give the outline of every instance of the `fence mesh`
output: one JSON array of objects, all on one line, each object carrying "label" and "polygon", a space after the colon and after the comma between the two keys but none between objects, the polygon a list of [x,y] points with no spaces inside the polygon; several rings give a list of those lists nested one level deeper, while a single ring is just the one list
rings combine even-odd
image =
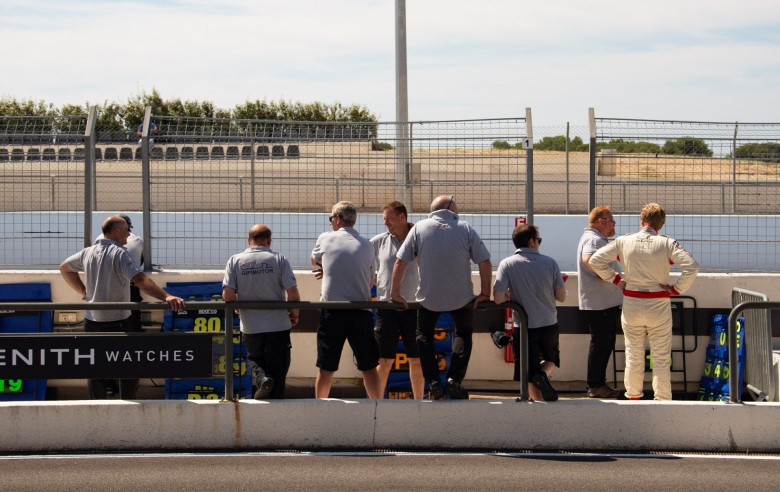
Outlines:
[{"label": "fence mesh", "polygon": [[0,234],[2,245],[0,265],[33,267],[59,264],[63,260],[59,253],[64,247],[76,252],[83,243],[83,215],[67,212],[84,210],[84,138],[87,116],[9,117],[3,115],[0,119],[0,165],[2,169],[2,183],[0,187],[3,214],[0,223]]},{"label": "fence mesh", "polygon": [[[154,212],[187,212],[184,216],[177,214],[160,215],[153,225],[155,248],[154,263],[171,266],[224,264],[225,259],[243,247],[248,227],[260,220],[257,215],[243,216],[224,212],[264,212],[263,219],[275,224],[274,241],[284,243],[295,266],[308,266],[308,256],[318,235],[327,229],[327,214],[338,200],[352,201],[361,213],[372,213],[355,226],[368,237],[384,229],[379,218],[383,204],[400,199],[413,212],[427,211],[433,198],[440,195],[454,195],[462,214],[515,214],[526,210],[525,193],[526,152],[520,148],[494,149],[494,141],[520,142],[526,134],[524,119],[397,123],[312,123],[165,117],[152,118],[158,129],[151,152],[151,207]],[[504,241],[510,229],[501,228]]]},{"label": "fence mesh", "polygon": [[610,205],[614,214],[637,214],[646,203],[655,202],[661,204],[668,214],[678,215],[668,223],[665,232],[679,240],[697,259],[705,270],[779,271],[780,265],[777,257],[778,223],[775,216],[780,210],[780,124],[692,122],[596,118],[596,203]]}]

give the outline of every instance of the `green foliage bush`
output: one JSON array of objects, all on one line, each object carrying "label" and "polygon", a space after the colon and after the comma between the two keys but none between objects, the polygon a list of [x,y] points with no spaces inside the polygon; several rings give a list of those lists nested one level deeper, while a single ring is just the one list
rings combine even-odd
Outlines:
[{"label": "green foliage bush", "polygon": [[601,142],[597,144],[597,150],[610,149],[615,149],[619,153],[637,153],[656,154],[661,153],[661,146],[652,142],[640,141],[628,141],[621,139],[614,139],[607,142]]},{"label": "green foliage bush", "polygon": [[704,156],[711,157],[713,153],[704,140],[691,137],[684,137],[676,140],[667,140],[661,150],[663,154],[674,155],[681,155]]},{"label": "green foliage bush", "polygon": [[383,151],[394,150],[394,148],[390,143],[386,142],[382,142],[372,141],[372,150],[377,151]]},{"label": "green foliage bush", "polygon": [[[566,151],[566,138],[563,134],[557,136],[549,137],[544,137],[541,141],[534,143],[534,148],[538,150],[561,151]],[[569,140],[569,152],[587,152],[589,148],[589,145],[584,143],[582,139],[578,136]],[[520,147],[519,142],[517,147]]]},{"label": "green foliage bush", "polygon": [[494,141],[492,145],[493,149],[503,150],[507,150],[513,147],[506,141],[500,140],[496,140],[498,141]]},{"label": "green foliage bush", "polygon": [[765,162],[776,163],[780,163],[780,143],[774,142],[764,142],[762,143],[748,143],[737,147],[735,154],[737,158],[744,159],[750,159],[761,160]]},{"label": "green foliage bush", "polygon": [[[154,87],[151,92],[143,92],[128,97],[126,102],[106,101],[102,104],[96,104],[98,112],[96,127],[104,131],[113,130],[135,130],[142,121],[146,106],[151,106],[153,116],[169,116],[300,121],[376,122],[378,117],[366,107],[356,104],[345,106],[340,103],[326,104],[321,102],[303,103],[299,101],[247,101],[230,109],[217,108],[213,102],[207,101],[172,99],[164,99]],[[66,104],[59,108],[50,103],[28,99],[17,100],[11,97],[1,97],[0,102],[0,116],[65,116],[86,114],[90,105],[89,101],[83,105]]]}]

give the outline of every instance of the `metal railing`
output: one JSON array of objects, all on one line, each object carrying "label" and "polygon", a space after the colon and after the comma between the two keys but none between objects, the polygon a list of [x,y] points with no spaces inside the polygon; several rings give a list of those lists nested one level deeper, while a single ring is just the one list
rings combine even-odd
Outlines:
[{"label": "metal railing", "polygon": [[[226,334],[234,332],[233,316],[228,315],[227,310],[234,309],[258,309],[262,310],[281,309],[394,309],[404,308],[402,304],[382,301],[322,301],[318,302],[246,301],[229,302],[221,301],[191,301],[186,304],[187,309],[225,310],[225,354],[233,354],[233,337]],[[90,310],[170,310],[168,303],[130,302],[59,303],[43,302],[0,302],[0,311],[7,312],[19,311]],[[526,357],[528,344],[527,327],[527,315],[523,307],[512,300],[498,305],[491,301],[479,303],[478,309],[512,309],[519,314],[521,327],[520,356]],[[520,396],[517,401],[527,401],[529,397],[527,363],[520,363]],[[233,395],[233,364],[225,363],[225,398],[221,401],[236,401],[228,395]],[[73,333],[61,334],[24,334],[24,336],[81,336]],[[408,302],[409,309],[417,310],[423,307],[417,302]],[[0,338],[14,336],[23,334],[0,333]]]},{"label": "metal railing", "polygon": [[[780,302],[774,301],[747,301],[739,304],[733,308],[729,316],[728,335],[728,347],[730,358],[730,364],[732,364],[732,354],[737,354],[738,350],[737,341],[737,333],[738,331],[737,322],[739,315],[748,310],[761,310],[780,309]],[[741,402],[741,388],[738,387],[739,381],[738,374],[739,370],[730,370],[729,375],[730,403],[736,403]],[[770,356],[770,373],[771,371],[771,354]]]},{"label": "metal railing", "polygon": [[[775,397],[775,374],[773,370],[772,332],[771,325],[771,313],[769,309],[746,309],[744,314],[745,322],[744,338],[746,358],[746,364],[745,383],[754,399],[774,401]],[[762,302],[766,303],[770,300],[766,294],[751,291],[735,287],[732,292],[732,308],[747,302]]]}]

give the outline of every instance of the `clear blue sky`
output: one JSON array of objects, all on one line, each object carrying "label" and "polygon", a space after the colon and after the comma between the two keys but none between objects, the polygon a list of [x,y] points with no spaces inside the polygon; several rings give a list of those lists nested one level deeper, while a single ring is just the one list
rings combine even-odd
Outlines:
[{"label": "clear blue sky", "polygon": [[[410,118],[415,120],[523,116],[525,107],[533,108],[535,126],[587,125],[587,107],[595,107],[597,116],[726,121],[780,121],[780,1],[663,0],[643,1],[408,0],[407,9]],[[45,100],[58,104],[124,100],[128,95],[155,87],[165,96],[214,101],[219,107],[230,107],[247,99],[281,99],[365,104],[386,121],[394,120],[394,0],[105,1],[75,0],[62,1],[0,0],[0,32],[3,42],[1,95]]]}]

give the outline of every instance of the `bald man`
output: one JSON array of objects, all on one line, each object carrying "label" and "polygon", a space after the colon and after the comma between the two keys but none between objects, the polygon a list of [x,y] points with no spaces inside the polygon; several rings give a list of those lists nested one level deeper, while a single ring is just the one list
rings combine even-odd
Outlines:
[{"label": "bald man", "polygon": [[[257,224],[250,228],[247,241],[249,246],[244,252],[234,255],[228,260],[223,281],[223,298],[226,302],[243,301],[287,301],[294,302],[300,300],[296,279],[288,261],[282,254],[271,251],[272,231],[263,224]],[[248,351],[247,356],[257,390],[254,395],[255,399],[284,399],[286,376],[289,369],[291,348],[290,329],[298,323],[299,309],[277,310],[261,310],[241,309],[240,314],[240,329]]]},{"label": "bald man", "polygon": [[[185,303],[181,298],[170,295],[144,274],[125,248],[130,232],[126,221],[118,216],[110,216],[102,224],[103,239],[99,239],[95,244],[66,259],[60,266],[61,273],[66,282],[88,302],[130,302],[130,281],[143,292],[157,299],[166,301],[174,311],[184,309]],[[108,311],[102,310],[86,310],[84,320],[84,332],[129,332],[134,331],[131,320],[131,310]],[[112,395],[113,380],[88,380],[90,399],[106,399]],[[138,381],[137,379],[122,379],[120,383],[120,398],[125,399],[134,399]],[[78,272],[85,272],[86,286],[82,281]]]},{"label": "bald man", "polygon": [[[490,300],[492,271],[490,254],[477,233],[467,222],[459,220],[457,205],[452,196],[439,196],[431,203],[431,215],[416,224],[410,231],[397,253],[391,281],[391,300],[407,305],[407,301],[401,293],[401,289],[408,264],[416,259],[418,264],[420,282],[416,299],[424,307],[418,311],[416,336],[424,378],[428,384],[433,399],[442,400],[448,393],[451,399],[468,399],[468,393],[461,383],[465,377],[472,349],[473,319],[473,309],[479,302]],[[441,384],[434,342],[434,330],[439,316],[445,312],[451,313],[455,326],[453,335],[452,358],[445,385]],[[473,294],[470,261],[478,265],[481,289],[479,295]]]}]

